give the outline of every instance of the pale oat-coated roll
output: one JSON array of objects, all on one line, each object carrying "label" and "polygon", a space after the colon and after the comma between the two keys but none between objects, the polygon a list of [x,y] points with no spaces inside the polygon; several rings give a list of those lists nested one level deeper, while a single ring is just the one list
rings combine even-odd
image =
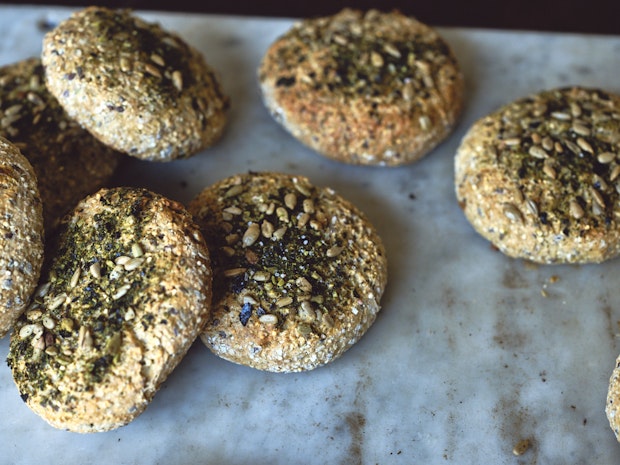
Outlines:
[{"label": "pale oat-coated roll", "polygon": [[618,185],[620,181],[620,96],[601,89],[574,86],[541,91],[506,104],[473,124],[463,139],[455,157],[455,182],[456,196],[467,218],[477,232],[508,256],[544,263],[598,263],[616,257],[620,252],[620,197]]},{"label": "pale oat-coated roll", "polygon": [[75,206],[82,198],[104,186],[109,182],[121,159],[121,154],[100,142],[69,117],[45,86],[44,71],[40,58],[34,57],[0,67],[0,134],[13,142],[32,165],[37,176],[38,187],[43,205],[44,226],[46,234],[51,233],[62,216]]},{"label": "pale oat-coated roll", "polygon": [[223,91],[218,77],[203,55],[179,36],[155,23],[144,22],[130,10],[116,10],[92,6],[75,12],[46,35],[43,41],[42,60],[46,70],[46,83],[51,93],[58,99],[69,115],[104,143],[137,158],[153,161],[168,161],[179,158],[187,158],[216,143],[221,137],[226,126],[229,98]]},{"label": "pale oat-coated roll", "polygon": [[263,56],[258,71],[258,80],[264,103],[275,119],[298,140],[325,156],[346,163],[363,165],[396,166],[417,161],[431,151],[453,131],[463,108],[464,77],[450,45],[435,29],[397,11],[383,12],[376,10],[362,11],[347,7],[335,15],[300,20],[270,45]]},{"label": "pale oat-coated roll", "polygon": [[37,185],[37,178],[31,165],[15,145],[0,136],[0,337],[4,337],[28,304],[32,293],[37,285],[42,264],[44,247],[42,206]]},{"label": "pale oat-coated roll", "polygon": [[80,433],[107,431],[127,424],[144,411],[161,385],[178,364],[203,328],[209,314],[211,298],[211,273],[209,253],[203,238],[188,212],[179,203],[144,189],[119,187],[101,190],[83,200],[61,223],[59,233],[47,249],[46,266],[34,301],[18,320],[11,338],[8,360],[15,382],[23,399],[32,410],[54,427]]},{"label": "pale oat-coated roll", "polygon": [[214,270],[214,294],[212,315],[201,336],[203,342],[220,358],[258,369],[275,372],[296,372],[314,369],[337,359],[367,332],[380,310],[380,301],[387,283],[387,260],[383,244],[375,228],[361,211],[330,188],[314,186],[307,177],[273,172],[234,175],[208,186],[193,199],[188,208],[200,226],[212,254]]}]

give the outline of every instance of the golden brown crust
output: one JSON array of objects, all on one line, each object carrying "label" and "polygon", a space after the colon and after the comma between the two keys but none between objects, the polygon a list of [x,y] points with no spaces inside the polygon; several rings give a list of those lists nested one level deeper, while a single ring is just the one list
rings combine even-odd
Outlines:
[{"label": "golden brown crust", "polygon": [[29,58],[0,68],[0,135],[10,139],[30,161],[37,176],[39,190],[43,204],[43,211],[46,234],[51,233],[62,216],[75,206],[82,198],[107,184],[119,164],[121,154],[104,145],[92,136],[69,117],[45,86],[43,67],[39,58]]},{"label": "golden brown crust", "polygon": [[276,372],[293,372],[313,369],[336,359],[361,338],[376,318],[387,279],[387,265],[384,247],[374,228],[359,210],[330,189],[313,186],[306,177],[270,172],[235,175],[220,181],[205,189],[193,199],[188,208],[201,228],[212,254],[214,270],[214,295],[212,316],[201,338],[214,353],[227,360],[259,369]]},{"label": "golden brown crust", "polygon": [[371,10],[365,13],[348,8],[332,16],[308,19],[297,23],[268,48],[259,66],[258,77],[265,105],[279,123],[304,144],[333,159],[353,164],[395,166],[416,161],[428,153],[452,132],[463,106],[463,76],[453,53],[446,41],[431,27],[395,11],[388,13]]},{"label": "golden brown crust", "polygon": [[163,382],[180,361],[203,328],[210,309],[212,279],[208,249],[193,219],[180,204],[141,188],[116,188],[101,190],[84,200],[63,220],[61,232],[48,249],[48,262],[34,301],[17,322],[10,343],[8,362],[20,394],[31,409],[55,427],[81,433],[111,430],[127,424],[144,410]]},{"label": "golden brown crust", "polygon": [[610,375],[607,397],[607,401],[605,411],[609,424],[615,435],[618,441],[620,441],[620,356],[616,360],[616,364],[611,376]]},{"label": "golden brown crust", "polygon": [[455,159],[456,196],[468,220],[479,233],[507,255],[542,263],[597,263],[616,257],[620,252],[620,225],[618,212],[620,172],[620,97],[600,89],[570,87],[544,91],[513,101],[476,122],[462,140]]},{"label": "golden brown crust", "polygon": [[36,176],[32,167],[16,146],[0,136],[0,338],[5,336],[29,302],[32,293],[37,285],[43,260],[43,220],[41,202],[37,186]]},{"label": "golden brown crust", "polygon": [[131,10],[113,10],[101,7],[88,7],[75,13],[46,35],[43,42],[42,60],[46,68],[46,82],[50,90],[70,115],[104,143],[137,158],[155,161],[169,161],[173,159],[189,157],[220,140],[224,130],[229,99],[223,94],[219,80],[200,52],[186,43],[183,39],[153,23],[147,23],[132,14]]}]

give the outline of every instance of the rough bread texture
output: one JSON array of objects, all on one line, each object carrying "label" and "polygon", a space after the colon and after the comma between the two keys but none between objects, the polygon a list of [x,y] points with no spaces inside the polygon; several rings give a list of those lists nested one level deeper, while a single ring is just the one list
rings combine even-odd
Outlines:
[{"label": "rough bread texture", "polygon": [[617,440],[620,442],[620,357],[617,357],[616,364],[609,381],[607,397],[607,401],[605,409],[606,414],[609,424],[615,435]]},{"label": "rough bread texture", "polygon": [[387,280],[387,261],[383,244],[374,227],[361,211],[330,189],[313,186],[306,177],[270,172],[234,175],[206,188],[193,199],[188,208],[201,228],[212,254],[214,270],[214,295],[212,315],[201,337],[203,342],[217,355],[232,362],[271,372],[296,372],[314,369],[336,359],[360,339],[375,321]]},{"label": "rough bread texture", "polygon": [[76,12],[44,36],[42,60],[46,70],[46,83],[51,92],[60,102],[70,116],[107,145],[135,157],[152,161],[168,161],[179,158],[187,158],[212,145],[221,138],[226,124],[229,99],[223,92],[218,78],[201,53],[175,34],[165,30],[158,24],[148,23],[133,15],[131,10],[115,10],[92,6]]},{"label": "rough bread texture", "polygon": [[162,383],[182,359],[203,328],[210,309],[212,279],[208,249],[192,218],[180,204],[144,189],[136,188],[101,189],[78,204],[75,210],[66,216],[48,250],[45,269],[33,302],[18,321],[11,338],[8,359],[15,382],[23,399],[31,409],[54,427],[80,433],[107,431],[127,424],[144,411]]},{"label": "rough bread texture", "polygon": [[74,207],[81,199],[106,185],[114,173],[121,159],[121,154],[102,144],[68,116],[56,99],[50,94],[45,85],[44,70],[40,59],[35,57],[0,67],[0,134],[13,142],[32,165],[37,176],[39,190],[43,204],[44,223],[46,234],[51,233],[62,216]]},{"label": "rough bread texture", "polygon": [[598,88],[568,87],[542,91],[507,104],[476,122],[464,137],[455,157],[455,180],[456,196],[467,218],[475,230],[506,255],[542,263],[597,263],[616,257],[620,252],[619,184],[620,180],[620,97]]},{"label": "rough bread texture", "polygon": [[307,19],[299,22],[270,45],[259,66],[258,77],[264,103],[276,120],[298,140],[327,157],[346,163],[366,165],[396,166],[417,161],[433,149],[451,133],[460,115],[463,105],[464,78],[451,47],[433,28],[396,11],[385,13],[373,9],[366,12],[347,8],[332,16]]},{"label": "rough bread texture", "polygon": [[19,149],[4,138],[0,137],[0,338],[8,333],[19,316],[28,304],[32,293],[37,285],[43,260],[43,251],[44,247],[42,206],[37,186],[36,176],[32,167],[26,158],[20,153]]}]

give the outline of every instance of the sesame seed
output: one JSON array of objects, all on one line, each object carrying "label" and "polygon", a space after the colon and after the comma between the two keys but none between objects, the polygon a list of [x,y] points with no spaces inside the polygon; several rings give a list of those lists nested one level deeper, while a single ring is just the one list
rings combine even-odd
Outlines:
[{"label": "sesame seed", "polygon": [[276,306],[279,307],[284,307],[290,305],[292,302],[293,304],[293,299],[289,296],[281,298],[277,301],[276,302]]},{"label": "sesame seed", "polygon": [[125,313],[124,318],[127,321],[129,321],[135,318],[135,312],[133,308],[132,307],[128,307]]},{"label": "sesame seed", "polygon": [[551,151],[554,147],[554,143],[552,139],[548,136],[547,136],[542,139],[542,147],[547,151]]},{"label": "sesame seed", "polygon": [[300,305],[298,311],[298,316],[302,319],[306,321],[311,321],[315,319],[316,314],[311,302],[307,301],[303,301]]},{"label": "sesame seed", "polygon": [[239,215],[243,212],[242,211],[239,207],[233,206],[223,209],[225,210],[222,211],[229,213],[233,215]]},{"label": "sesame seed", "polygon": [[235,185],[228,189],[224,195],[224,198],[234,197],[243,192],[243,186],[241,185]]},{"label": "sesame seed", "polygon": [[92,348],[92,337],[89,330],[86,326],[81,326],[79,330],[78,337],[78,348],[82,350],[88,350]]},{"label": "sesame seed", "polygon": [[38,297],[44,297],[49,292],[51,285],[50,281],[42,284],[36,289],[35,294]]},{"label": "sesame seed", "polygon": [[269,238],[271,237],[274,231],[274,227],[271,222],[267,220],[263,220],[261,224],[261,232],[264,237]]},{"label": "sesame seed", "polygon": [[613,181],[618,178],[618,177],[620,174],[620,165],[615,165],[611,171],[610,176],[610,180]]},{"label": "sesame seed", "polygon": [[336,43],[343,46],[347,45],[348,42],[346,38],[343,36],[339,34],[333,34],[332,36],[332,40]]},{"label": "sesame seed", "polygon": [[537,216],[538,214],[538,208],[536,204],[533,200],[529,199],[528,198],[525,202],[525,204],[528,209],[532,214]]}]

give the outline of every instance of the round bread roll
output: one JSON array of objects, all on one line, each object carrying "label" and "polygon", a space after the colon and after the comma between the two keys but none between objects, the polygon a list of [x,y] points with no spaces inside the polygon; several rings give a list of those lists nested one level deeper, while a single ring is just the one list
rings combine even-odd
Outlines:
[{"label": "round bread roll", "polygon": [[45,86],[44,71],[40,58],[30,58],[0,67],[0,134],[13,142],[32,165],[37,176],[39,192],[43,203],[44,226],[46,234],[51,233],[62,216],[70,210],[85,196],[94,192],[108,183],[115,171],[121,158],[121,154],[102,144],[69,117]]},{"label": "round bread roll", "polygon": [[620,251],[619,193],[620,171],[620,97],[601,89],[577,87],[568,87],[542,91],[513,101],[477,121],[464,136],[455,158],[455,178],[456,196],[465,215],[476,231],[506,255],[545,264],[559,263],[598,263],[616,257]]},{"label": "round bread roll", "polygon": [[137,158],[152,161],[168,161],[179,158],[187,158],[212,145],[221,138],[227,119],[226,113],[229,103],[213,70],[206,62],[201,53],[175,34],[165,30],[158,24],[148,23],[133,15],[130,10],[116,10],[92,6],[76,12],[45,35],[43,42],[42,61],[46,69],[46,85],[70,116],[104,143]]},{"label": "round bread roll", "polygon": [[367,12],[347,8],[332,16],[307,19],[296,23],[292,28],[272,43],[264,55],[258,70],[258,79],[264,103],[275,119],[298,140],[325,156],[346,163],[364,165],[396,166],[417,161],[433,149],[451,133],[460,115],[463,105],[464,79],[454,54],[446,41],[431,27],[395,11],[387,13],[371,10]]},{"label": "round bread roll", "polygon": [[616,364],[609,381],[606,406],[605,411],[609,424],[615,435],[617,440],[620,442],[620,356],[616,360]]},{"label": "round bread roll", "polygon": [[211,252],[214,270],[214,293],[212,313],[201,339],[212,352],[228,361],[271,372],[296,372],[314,369],[338,358],[362,337],[375,320],[387,280],[387,262],[383,244],[374,227],[360,210],[328,188],[315,187],[306,177],[272,172],[233,175],[206,188],[193,199],[188,208],[201,228]]},{"label": "round bread roll", "polygon": [[203,328],[210,309],[212,279],[208,249],[192,218],[180,204],[144,189],[121,187],[101,190],[81,202],[61,223],[58,235],[48,247],[45,269],[33,302],[16,323],[10,342],[8,363],[22,398],[32,410],[54,427],[80,433],[108,431],[129,423],[144,410],[167,377],[178,364]]},{"label": "round bread roll", "polygon": [[33,168],[17,147],[4,138],[0,136],[0,312],[0,338],[4,337],[27,305],[38,281],[43,260],[43,251],[44,247],[42,206],[37,186],[37,180]]}]

